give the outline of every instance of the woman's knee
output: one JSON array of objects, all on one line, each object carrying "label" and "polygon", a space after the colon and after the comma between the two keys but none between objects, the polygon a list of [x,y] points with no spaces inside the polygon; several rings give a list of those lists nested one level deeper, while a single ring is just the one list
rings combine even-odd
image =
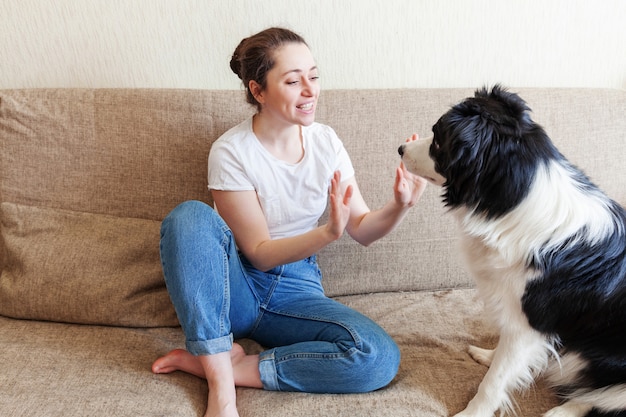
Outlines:
[{"label": "woman's knee", "polygon": [[190,200],[179,204],[166,216],[161,225],[161,232],[162,236],[167,233],[173,230],[177,233],[183,233],[190,232],[197,233],[198,229],[205,225],[215,223],[218,214],[207,204],[203,202],[195,200]]},{"label": "woman's knee", "polygon": [[201,201],[195,200],[189,200],[179,204],[168,214],[164,220],[171,221],[177,221],[181,219],[188,219],[192,218],[209,216],[213,210],[209,205]]},{"label": "woman's knee", "polygon": [[362,387],[363,392],[372,391],[385,387],[394,379],[398,372],[401,358],[400,350],[396,343],[387,333],[378,335],[367,343],[364,365],[364,373],[367,381],[362,381],[366,384]]}]

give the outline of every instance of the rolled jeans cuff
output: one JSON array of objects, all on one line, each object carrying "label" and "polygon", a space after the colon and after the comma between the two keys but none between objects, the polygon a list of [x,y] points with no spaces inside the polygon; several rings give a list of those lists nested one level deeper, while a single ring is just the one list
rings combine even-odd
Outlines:
[{"label": "rolled jeans cuff", "polygon": [[259,357],[259,368],[261,379],[262,384],[264,389],[270,391],[280,391],[275,363],[274,349],[270,349],[261,353]]},{"label": "rolled jeans cuff", "polygon": [[226,352],[232,350],[233,342],[233,335],[231,334],[220,338],[203,341],[186,341],[186,348],[188,352],[195,356],[203,356]]}]

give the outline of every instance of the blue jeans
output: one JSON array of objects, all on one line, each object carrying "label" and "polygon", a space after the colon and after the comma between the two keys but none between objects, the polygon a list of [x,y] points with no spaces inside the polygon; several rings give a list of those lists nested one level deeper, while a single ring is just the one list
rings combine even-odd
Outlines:
[{"label": "blue jeans", "polygon": [[264,388],[268,390],[337,393],[371,392],[386,385],[395,377],[399,366],[400,354],[398,347],[388,334],[369,318],[325,296],[321,283],[321,275],[315,256],[296,262],[276,267],[266,272],[256,270],[237,249],[231,231],[223,220],[210,206],[198,201],[188,201],[175,208],[163,221],[161,231],[161,259],[167,287],[185,335],[187,350],[194,355],[213,354],[231,350],[234,338],[250,338],[268,349],[261,353],[259,368]]}]

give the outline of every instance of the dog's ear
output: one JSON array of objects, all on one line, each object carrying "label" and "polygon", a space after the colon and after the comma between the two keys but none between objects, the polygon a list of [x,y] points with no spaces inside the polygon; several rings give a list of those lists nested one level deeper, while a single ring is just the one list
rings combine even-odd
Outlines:
[{"label": "dog's ear", "polygon": [[461,205],[476,205],[479,197],[476,191],[480,186],[481,176],[485,175],[484,170],[490,153],[484,150],[493,148],[490,144],[493,134],[493,123],[488,122],[483,116],[482,107],[472,99],[468,99],[454,106],[440,118],[433,128],[434,136],[441,141],[441,149],[431,154],[434,158],[437,171],[447,179],[443,196],[445,205],[452,208]]},{"label": "dog's ear", "polygon": [[474,103],[476,107],[475,111],[487,122],[493,123],[497,125],[497,129],[508,138],[521,138],[534,124],[529,115],[530,109],[525,101],[518,95],[509,91],[498,83],[489,91],[486,86],[475,91],[474,98],[467,100]]}]

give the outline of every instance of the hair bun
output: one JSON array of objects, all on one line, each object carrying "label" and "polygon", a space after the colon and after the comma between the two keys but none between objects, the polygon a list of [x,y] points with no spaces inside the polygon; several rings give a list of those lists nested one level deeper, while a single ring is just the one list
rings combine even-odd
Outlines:
[{"label": "hair bun", "polygon": [[242,72],[241,53],[240,53],[247,38],[244,38],[238,45],[232,55],[230,63],[230,67],[233,72],[242,80],[243,80]]},{"label": "hair bun", "polygon": [[234,53],[231,59],[230,63],[230,67],[233,72],[241,79],[242,79],[241,72],[241,64],[239,60],[239,57],[237,53]]}]

